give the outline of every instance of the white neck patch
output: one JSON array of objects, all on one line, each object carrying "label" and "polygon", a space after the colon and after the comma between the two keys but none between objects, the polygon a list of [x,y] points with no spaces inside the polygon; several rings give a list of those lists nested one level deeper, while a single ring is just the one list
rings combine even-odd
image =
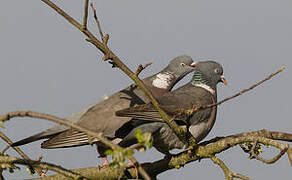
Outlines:
[{"label": "white neck patch", "polygon": [[209,86],[205,84],[201,83],[192,83],[194,86],[203,88],[208,91],[213,95],[215,94],[215,90],[213,89]]},{"label": "white neck patch", "polygon": [[173,73],[169,72],[165,72],[157,74],[155,78],[152,82],[152,85],[158,88],[167,89],[169,86],[171,82],[174,78],[174,77]]}]

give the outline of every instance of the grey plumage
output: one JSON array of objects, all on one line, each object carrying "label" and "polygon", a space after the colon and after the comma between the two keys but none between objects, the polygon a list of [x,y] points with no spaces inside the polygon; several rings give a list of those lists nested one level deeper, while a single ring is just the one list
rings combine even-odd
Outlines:
[{"label": "grey plumage", "polygon": [[[223,69],[221,65],[212,61],[206,61],[204,62],[199,62],[192,79],[189,83],[171,92],[167,93],[163,96],[157,99],[162,109],[167,113],[170,119],[177,114],[177,109],[189,109],[193,105],[206,105],[215,103],[217,100],[216,86],[218,82],[224,82],[226,85],[226,81],[223,76]],[[159,151],[165,154],[168,154],[170,150],[175,148],[180,149],[184,147],[184,145],[169,127],[161,118],[159,114],[152,104],[148,103],[149,104],[140,105],[115,112],[118,116],[134,118],[128,123],[137,124],[132,130],[119,144],[125,148],[137,143],[134,133],[137,129],[141,129],[143,133],[150,132],[153,137],[153,146]],[[174,119],[181,124],[187,125],[191,134],[193,135],[197,142],[201,141],[210,131],[215,123],[217,108],[216,106],[211,108],[201,110],[197,112],[188,120],[184,116]]]},{"label": "grey plumage", "polygon": [[[69,119],[81,126],[97,132],[102,132],[104,136],[112,140],[116,139],[115,131],[132,118],[125,117],[118,117],[115,115],[115,111],[119,110],[139,104],[143,104],[149,102],[148,98],[144,94],[136,85],[132,85],[110,96],[109,98],[102,101],[87,108],[81,112],[74,115]],[[174,85],[182,78],[194,69],[193,65],[195,65],[191,57],[184,55],[176,58],[171,61],[168,66],[159,73],[145,79],[143,81],[156,98],[171,90]],[[42,143],[42,148],[59,148],[79,146],[88,144],[88,139],[86,134],[63,126],[56,126],[43,132],[17,142],[12,145],[17,146],[32,142],[36,140],[50,138],[50,139]],[[103,156],[103,151],[99,153]],[[98,149],[103,149],[102,146]],[[99,144],[100,147],[103,144]]]}]

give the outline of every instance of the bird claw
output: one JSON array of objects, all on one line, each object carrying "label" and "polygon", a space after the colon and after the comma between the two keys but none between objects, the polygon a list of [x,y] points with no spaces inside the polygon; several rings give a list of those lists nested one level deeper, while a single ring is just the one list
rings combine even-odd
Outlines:
[{"label": "bird claw", "polygon": [[98,166],[99,170],[102,168],[103,168],[109,165],[109,162],[106,157],[104,158],[102,158],[104,162],[103,164]]},{"label": "bird claw", "polygon": [[125,167],[129,168],[134,167],[135,171],[136,178],[137,180],[139,176],[138,169],[133,162],[131,162],[125,165],[127,166]]}]

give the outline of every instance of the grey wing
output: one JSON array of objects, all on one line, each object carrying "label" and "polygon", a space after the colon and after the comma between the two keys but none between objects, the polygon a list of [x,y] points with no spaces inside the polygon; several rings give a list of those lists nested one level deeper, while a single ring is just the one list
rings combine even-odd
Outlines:
[{"label": "grey wing", "polygon": [[146,120],[161,121],[161,117],[158,112],[153,106],[151,103],[146,104],[128,108],[122,110],[116,111],[116,115],[122,117],[131,117],[138,120]]},{"label": "grey wing", "polygon": [[[192,103],[192,97],[187,93],[182,92],[184,91],[179,91],[177,92],[167,93],[167,94],[157,99],[159,103],[161,108],[168,114],[170,119],[171,118],[175,115],[176,115],[179,109],[187,109],[191,107]],[[150,103],[146,104],[133,107],[132,107],[117,111],[116,114],[117,116],[126,117],[131,117],[138,120],[163,121],[159,113],[154,106]],[[178,120],[180,119],[175,119]]]}]

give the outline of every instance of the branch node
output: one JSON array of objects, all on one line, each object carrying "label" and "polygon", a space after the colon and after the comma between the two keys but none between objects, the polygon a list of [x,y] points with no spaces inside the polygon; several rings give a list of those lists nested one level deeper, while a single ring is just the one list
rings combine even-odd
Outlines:
[{"label": "branch node", "polygon": [[109,34],[106,34],[103,38],[102,36],[102,41],[104,45],[107,45],[109,38]]},{"label": "branch node", "polygon": [[102,61],[106,61],[114,59],[113,58],[112,54],[108,53],[109,54],[105,54],[102,59],[104,60]]},{"label": "branch node", "polygon": [[153,63],[151,62],[148,63],[144,65],[144,66],[140,64],[139,64],[135,73],[135,75],[137,78],[139,74],[145,69]]}]

